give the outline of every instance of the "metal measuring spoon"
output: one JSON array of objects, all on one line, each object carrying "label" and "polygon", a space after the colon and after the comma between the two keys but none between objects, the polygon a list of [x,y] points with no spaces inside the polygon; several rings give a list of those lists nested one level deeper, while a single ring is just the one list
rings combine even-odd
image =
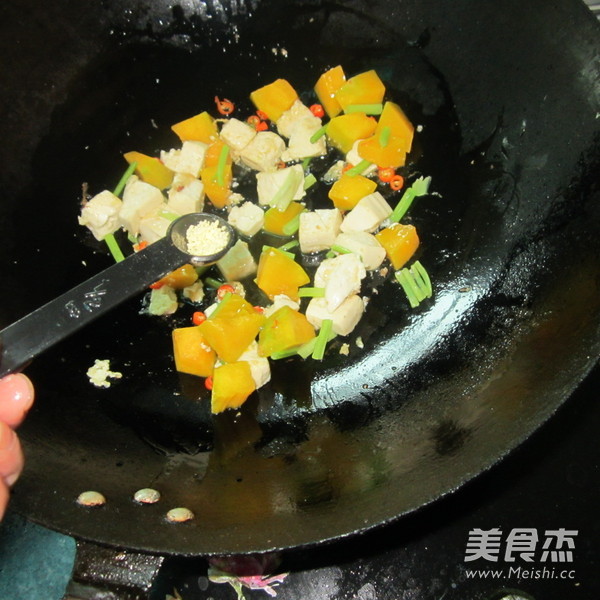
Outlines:
[{"label": "metal measuring spoon", "polygon": [[[209,266],[222,258],[236,241],[235,231],[226,221],[215,215],[204,213],[192,213],[179,218],[171,224],[165,237],[151,244],[145,249],[131,255],[124,260],[106,269],[0,331],[0,377],[18,371],[45,350],[86,325],[98,317],[141,291],[170,272],[187,263],[197,266]],[[217,222],[228,234],[228,242],[218,252],[205,256],[196,256],[188,252],[187,235],[189,228],[204,221]]]}]

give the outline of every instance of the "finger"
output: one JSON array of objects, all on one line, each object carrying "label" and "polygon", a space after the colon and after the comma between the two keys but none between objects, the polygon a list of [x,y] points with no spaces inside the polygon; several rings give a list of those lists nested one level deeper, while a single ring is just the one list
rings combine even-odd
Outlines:
[{"label": "finger", "polygon": [[8,487],[16,481],[22,470],[24,461],[21,446],[17,434],[6,424],[0,422],[0,477]]},{"label": "finger", "polygon": [[0,479],[0,520],[2,520],[8,503],[9,497],[9,493],[8,486],[4,482],[4,481]]},{"label": "finger", "polygon": [[13,428],[19,425],[32,405],[34,400],[34,389],[32,384],[28,377],[20,373],[11,375],[0,379],[0,420],[6,423]]}]

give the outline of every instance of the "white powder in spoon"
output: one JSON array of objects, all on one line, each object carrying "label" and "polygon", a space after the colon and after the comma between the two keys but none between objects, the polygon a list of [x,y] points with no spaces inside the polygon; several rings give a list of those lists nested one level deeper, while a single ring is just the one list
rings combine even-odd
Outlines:
[{"label": "white powder in spoon", "polygon": [[186,238],[188,253],[197,256],[208,256],[216,254],[224,248],[229,242],[229,232],[216,221],[204,220],[196,224],[189,227],[186,232]]}]

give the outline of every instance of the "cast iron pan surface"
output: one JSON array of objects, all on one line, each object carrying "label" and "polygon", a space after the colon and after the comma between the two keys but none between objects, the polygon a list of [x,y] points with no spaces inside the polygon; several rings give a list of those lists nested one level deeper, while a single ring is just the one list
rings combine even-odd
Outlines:
[{"label": "cast iron pan surface", "polygon": [[[598,25],[581,2],[566,0],[400,1],[242,1],[202,3],[122,2],[81,3],[64,0],[41,5],[31,0],[3,6],[0,37],[3,57],[0,232],[2,280],[1,327],[112,263],[109,256],[76,222],[83,181],[93,194],[114,185],[125,168],[121,153],[134,149],[150,154],[177,145],[169,125],[211,107],[215,94],[233,99],[246,115],[248,92],[279,77],[288,78],[308,102],[313,82],[322,71],[341,62],[350,75],[374,67],[415,124],[423,125],[407,176],[432,175],[432,194],[414,204],[410,218],[421,234],[419,258],[433,276],[434,298],[411,312],[396,285],[381,283],[347,358],[333,350],[318,368],[289,359],[276,365],[272,384],[255,394],[241,410],[211,417],[201,381],[174,373],[169,340],[173,322],[140,315],[143,298],[131,301],[36,360],[27,370],[38,388],[38,402],[21,431],[28,465],[13,494],[13,506],[32,520],[70,534],[107,544],[162,553],[201,554],[254,552],[311,544],[352,534],[390,521],[448,493],[501,459],[551,416],[596,362],[600,341],[600,213],[597,181],[599,148]],[[92,387],[84,374],[96,358],[108,358],[124,378],[105,391]],[[74,502],[80,492],[93,488],[108,498],[104,507],[86,510]],[[159,488],[163,500],[149,507],[136,504],[131,494],[143,487]],[[195,520],[178,526],[165,521],[167,509],[184,506],[195,512]]]}]

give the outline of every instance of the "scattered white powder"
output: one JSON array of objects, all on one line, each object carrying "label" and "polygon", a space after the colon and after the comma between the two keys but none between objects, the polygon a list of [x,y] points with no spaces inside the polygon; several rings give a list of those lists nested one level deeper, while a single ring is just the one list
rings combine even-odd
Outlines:
[{"label": "scattered white powder", "polygon": [[229,241],[229,232],[217,222],[213,221],[204,220],[195,225],[191,225],[187,230],[186,235],[187,248],[189,253],[195,256],[209,256],[217,253],[225,247]]},{"label": "scattered white powder", "polygon": [[114,372],[110,370],[110,360],[102,360],[96,359],[94,365],[87,370],[87,375],[90,381],[94,386],[104,388],[110,387],[111,383],[108,378],[118,379],[122,378],[122,373],[118,372]]}]

